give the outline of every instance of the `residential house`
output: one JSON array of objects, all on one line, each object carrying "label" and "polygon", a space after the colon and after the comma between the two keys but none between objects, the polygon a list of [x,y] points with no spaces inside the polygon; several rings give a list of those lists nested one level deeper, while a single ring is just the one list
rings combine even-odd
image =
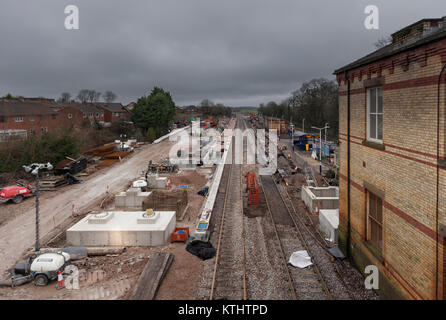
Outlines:
[{"label": "residential house", "polygon": [[130,113],[125,109],[121,103],[108,103],[104,102],[102,103],[96,103],[95,106],[100,109],[104,112],[104,119],[106,123],[109,123],[117,121],[126,121],[130,118]]},{"label": "residential house", "polygon": [[29,135],[48,131],[58,126],[57,112],[53,110],[47,105],[37,101],[6,100],[0,100],[0,130],[25,130]]}]

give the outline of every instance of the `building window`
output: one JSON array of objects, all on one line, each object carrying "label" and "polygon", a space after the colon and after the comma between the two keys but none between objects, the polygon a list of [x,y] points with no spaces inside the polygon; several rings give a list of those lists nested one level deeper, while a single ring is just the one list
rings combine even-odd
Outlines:
[{"label": "building window", "polygon": [[96,117],[99,117],[99,113],[97,111],[96,113]]},{"label": "building window", "polygon": [[21,116],[17,116],[19,117],[15,117],[14,121],[17,122],[23,122],[23,117]]},{"label": "building window", "polygon": [[70,112],[68,115],[68,119],[72,119],[73,116]]},{"label": "building window", "polygon": [[383,102],[382,87],[377,87],[368,89],[367,94],[367,140],[375,142],[382,143],[383,135]]},{"label": "building window", "polygon": [[367,206],[367,239],[370,244],[381,254],[382,250],[382,222],[383,220],[382,199],[369,191],[367,191],[367,199],[368,197]]},{"label": "building window", "polygon": [[2,123],[6,122],[6,120],[5,116],[0,116],[0,123]]},{"label": "building window", "polygon": [[42,133],[47,133],[48,132],[48,128],[46,127],[41,127],[41,129],[40,129]]},{"label": "building window", "polygon": [[34,116],[30,116],[29,119],[29,121],[34,121],[35,120]]},{"label": "building window", "polygon": [[87,113],[83,113],[83,118],[87,118]]},{"label": "building window", "polygon": [[57,117],[56,113],[55,115],[54,113],[52,116],[52,120],[53,118],[55,120]]},{"label": "building window", "polygon": [[93,117],[93,112],[90,112],[89,115],[91,117]]},{"label": "building window", "polygon": [[35,134],[35,129],[33,128],[30,129],[30,134],[33,135]]}]

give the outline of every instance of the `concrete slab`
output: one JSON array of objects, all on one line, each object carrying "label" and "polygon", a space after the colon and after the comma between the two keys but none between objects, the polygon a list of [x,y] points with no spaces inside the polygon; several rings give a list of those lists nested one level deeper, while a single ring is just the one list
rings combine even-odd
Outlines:
[{"label": "concrete slab", "polygon": [[339,209],[339,188],[334,186],[328,187],[316,187],[304,186],[301,190],[301,198],[305,203],[307,207],[310,212],[315,212],[316,206],[317,205],[319,210],[324,209]]},{"label": "concrete slab", "polygon": [[149,188],[156,189],[161,189],[166,188],[168,178],[166,177],[159,177],[158,174],[150,174],[148,175],[147,176],[147,185]]},{"label": "concrete slab", "polygon": [[339,209],[321,209],[319,212],[319,228],[323,235],[332,243],[337,243],[338,237],[339,215]]},{"label": "concrete slab", "polygon": [[149,195],[150,197],[151,192],[142,192],[140,188],[136,188],[132,187],[125,192],[121,192],[115,196],[115,208],[123,210],[135,211],[139,210],[143,210],[142,207],[143,202]]},{"label": "concrete slab", "polygon": [[97,214],[90,214],[66,231],[67,245],[76,246],[157,246],[166,244],[168,242],[176,224],[175,211],[154,211],[152,216],[147,216],[146,212],[142,211],[137,211],[133,212],[105,212]]}]

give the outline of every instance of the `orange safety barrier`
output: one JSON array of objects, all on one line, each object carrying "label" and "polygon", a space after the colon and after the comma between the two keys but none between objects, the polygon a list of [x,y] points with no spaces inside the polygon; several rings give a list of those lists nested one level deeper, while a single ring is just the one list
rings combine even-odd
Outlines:
[{"label": "orange safety barrier", "polygon": [[256,184],[255,178],[255,174],[252,172],[248,173],[247,173],[246,177],[247,181],[248,194],[249,204],[252,205],[258,205],[259,203],[259,194],[258,187]]}]

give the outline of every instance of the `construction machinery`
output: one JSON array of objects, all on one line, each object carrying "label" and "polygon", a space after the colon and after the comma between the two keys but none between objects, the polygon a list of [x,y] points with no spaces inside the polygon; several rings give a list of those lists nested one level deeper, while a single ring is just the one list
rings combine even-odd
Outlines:
[{"label": "construction machinery", "polygon": [[178,170],[178,166],[174,164],[173,164],[168,160],[163,160],[161,163],[157,164],[153,164],[151,159],[148,164],[148,168],[147,173],[173,173],[177,171]]},{"label": "construction machinery", "polygon": [[16,204],[22,203],[21,202],[25,199],[23,198],[34,196],[34,189],[19,182],[18,181],[16,186],[12,186],[6,187],[1,190],[0,191],[0,203],[4,203],[10,201],[10,200]]}]

